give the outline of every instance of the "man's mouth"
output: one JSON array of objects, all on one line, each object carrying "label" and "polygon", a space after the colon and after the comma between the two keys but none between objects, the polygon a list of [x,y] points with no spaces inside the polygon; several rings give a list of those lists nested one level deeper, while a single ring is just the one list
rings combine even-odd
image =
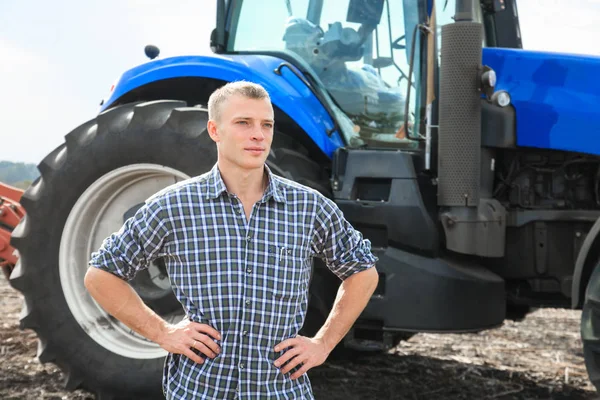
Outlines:
[{"label": "man's mouth", "polygon": [[256,147],[247,147],[249,148],[245,148],[245,150],[250,152],[253,153],[258,154],[264,152],[265,150],[264,148]]}]

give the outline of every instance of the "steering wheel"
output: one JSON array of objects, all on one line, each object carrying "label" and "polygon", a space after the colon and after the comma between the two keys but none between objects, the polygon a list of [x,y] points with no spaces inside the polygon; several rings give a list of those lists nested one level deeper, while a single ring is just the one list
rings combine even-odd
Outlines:
[{"label": "steering wheel", "polygon": [[404,44],[400,44],[399,42],[405,39],[405,35],[402,35],[402,36],[393,41],[392,46],[391,44],[392,49],[396,49],[401,50],[406,49],[406,45]]}]

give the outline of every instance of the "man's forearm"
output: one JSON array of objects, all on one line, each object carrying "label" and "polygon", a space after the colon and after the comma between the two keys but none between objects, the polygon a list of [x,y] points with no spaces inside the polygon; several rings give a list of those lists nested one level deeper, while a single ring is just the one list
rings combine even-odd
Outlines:
[{"label": "man's forearm", "polygon": [[160,336],[166,328],[167,323],[151,309],[147,307],[139,296],[129,284],[121,279],[105,271],[91,267],[88,271],[85,277],[85,285],[91,295],[100,305],[104,310],[136,332],[150,340],[157,342]]},{"label": "man's forearm", "polygon": [[367,304],[378,284],[378,275],[375,266],[369,269],[353,275],[345,280],[341,285],[339,289],[331,311],[324,325],[315,336],[316,339],[321,339],[326,345],[330,352],[340,342],[347,333]]}]

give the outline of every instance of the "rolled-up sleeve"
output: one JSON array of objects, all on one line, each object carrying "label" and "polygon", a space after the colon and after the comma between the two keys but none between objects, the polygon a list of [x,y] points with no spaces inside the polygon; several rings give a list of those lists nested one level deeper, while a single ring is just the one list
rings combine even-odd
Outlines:
[{"label": "rolled-up sleeve", "polygon": [[331,199],[324,198],[316,214],[314,234],[312,246],[316,256],[322,258],[330,270],[342,280],[356,273],[373,267],[379,259],[371,251],[371,242],[367,239],[346,220],[341,211]]},{"label": "rolled-up sleeve", "polygon": [[148,267],[150,262],[163,255],[162,249],[169,232],[167,228],[168,224],[159,200],[155,200],[143,205],[132,217],[127,220],[118,232],[113,233],[104,240],[100,248],[92,253],[89,265],[109,272],[125,280],[132,280],[138,272]]}]

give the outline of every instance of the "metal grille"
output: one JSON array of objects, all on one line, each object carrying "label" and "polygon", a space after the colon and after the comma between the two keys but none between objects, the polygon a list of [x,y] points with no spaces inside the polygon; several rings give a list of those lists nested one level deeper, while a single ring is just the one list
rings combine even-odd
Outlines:
[{"label": "metal grille", "polygon": [[441,71],[440,80],[440,101],[438,173],[438,204],[444,206],[477,206],[479,201],[480,174],[481,108],[479,86],[477,78],[482,55],[481,46],[483,33],[481,24],[472,22],[459,22],[442,27]]}]

